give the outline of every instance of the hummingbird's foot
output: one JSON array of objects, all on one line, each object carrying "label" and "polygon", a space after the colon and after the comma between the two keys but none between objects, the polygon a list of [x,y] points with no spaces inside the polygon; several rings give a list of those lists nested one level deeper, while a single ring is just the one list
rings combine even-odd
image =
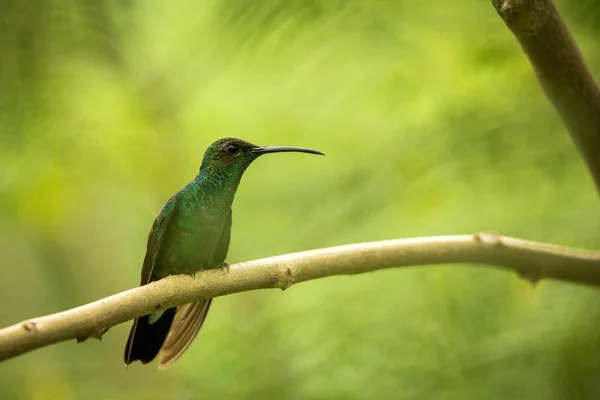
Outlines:
[{"label": "hummingbird's foot", "polygon": [[231,272],[230,271],[230,267],[228,263],[224,262],[220,263],[218,267],[226,270],[227,273]]},{"label": "hummingbird's foot", "polygon": [[195,278],[196,274],[196,272],[189,272],[185,274],[189,276],[192,278]]}]

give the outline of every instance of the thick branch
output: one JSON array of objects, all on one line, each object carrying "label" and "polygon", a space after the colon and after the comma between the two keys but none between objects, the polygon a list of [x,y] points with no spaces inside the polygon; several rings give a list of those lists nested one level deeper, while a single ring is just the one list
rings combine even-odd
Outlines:
[{"label": "thick branch", "polygon": [[529,59],[546,94],[560,115],[584,158],[596,184],[597,188],[600,192],[600,93],[598,86],[588,68],[581,53],[551,0],[491,0],[494,6],[507,25],[515,35]]},{"label": "thick branch", "polygon": [[543,278],[600,286],[600,253],[559,247],[553,245],[503,237],[493,233],[483,233],[474,235],[462,235],[393,240],[349,245],[290,254],[232,265],[228,274],[225,269],[204,271],[193,278],[186,276],[173,276],[148,285],[130,290],[66,311],[28,320],[0,330],[0,360],[5,360],[44,346],[71,339],[79,339],[91,336],[99,337],[108,328],[153,311],[187,303],[201,299],[256,289],[277,288],[285,289],[296,283],[329,276],[362,273],[386,268],[435,264],[471,263],[511,269],[533,282]]}]

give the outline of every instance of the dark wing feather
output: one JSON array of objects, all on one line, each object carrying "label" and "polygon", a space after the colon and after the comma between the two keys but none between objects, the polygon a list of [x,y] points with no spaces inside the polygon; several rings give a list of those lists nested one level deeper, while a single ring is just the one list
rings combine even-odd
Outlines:
[{"label": "dark wing feather", "polygon": [[[212,299],[206,299],[198,302],[184,305],[178,307],[170,330],[166,340],[161,349],[161,358],[159,366],[160,369],[165,369],[171,365],[180,358],[189,347],[197,335],[204,322],[210,307]],[[230,242],[232,219],[232,214],[230,210],[222,230],[220,238],[213,257],[213,265],[216,267],[220,266],[225,260],[228,250]]]},{"label": "dark wing feather", "polygon": [[154,222],[148,236],[147,247],[142,269],[140,286],[150,283],[152,281],[155,265],[157,260],[170,223],[177,210],[177,200],[176,196],[172,196],[163,207]]},{"label": "dark wing feather", "polygon": [[[150,325],[147,320],[148,316],[145,316],[135,319],[131,329],[125,349],[124,359],[126,365],[138,359],[145,363],[151,361],[158,352],[166,336],[173,317],[173,311],[167,310],[161,317],[162,323]],[[168,200],[155,220],[149,233],[148,237],[146,254],[144,260],[141,276],[141,286],[149,283],[157,278],[153,277],[156,262],[170,223],[177,211],[177,198],[174,196]]]}]

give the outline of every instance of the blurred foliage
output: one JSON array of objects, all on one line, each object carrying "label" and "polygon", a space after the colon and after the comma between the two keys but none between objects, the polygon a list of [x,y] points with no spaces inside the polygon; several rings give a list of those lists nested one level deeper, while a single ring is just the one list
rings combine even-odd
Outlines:
[{"label": "blurred foliage", "polygon": [[[0,325],[7,325],[29,317],[63,310],[137,285],[148,229],[164,201],[196,174],[205,147],[219,137],[236,136],[261,144],[310,146],[328,153],[325,159],[288,155],[264,157],[248,170],[236,199],[229,263],[319,247],[391,238],[495,230],[508,235],[592,248],[598,248],[600,212],[592,183],[568,135],[539,88],[526,57],[487,1],[463,0],[450,4],[441,1],[307,0],[222,0],[157,2],[118,0],[0,1],[0,248],[2,263]],[[110,329],[102,341],[67,342],[0,364],[0,399],[339,399],[600,399],[600,294],[596,289],[545,281],[535,287],[506,272],[460,266],[445,266],[384,271],[360,276],[331,278],[300,285],[289,290],[243,293],[218,299],[198,340],[178,365],[166,372],[135,365],[124,371],[121,356],[129,324]],[[559,0],[559,7],[595,71],[600,71],[600,12],[595,0]]]}]

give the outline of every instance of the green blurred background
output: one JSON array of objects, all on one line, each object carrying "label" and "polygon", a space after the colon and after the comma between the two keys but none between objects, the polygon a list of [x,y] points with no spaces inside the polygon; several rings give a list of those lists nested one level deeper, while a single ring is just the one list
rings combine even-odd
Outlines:
[{"label": "green blurred background", "polygon": [[[287,154],[262,158],[247,171],[235,201],[230,263],[315,248],[382,239],[495,230],[508,235],[596,249],[600,240],[598,195],[566,131],[541,92],[525,56],[488,1],[258,0],[155,1],[1,0],[0,9],[0,326],[65,309],[137,286],[150,224],[167,198],[195,176],[205,147],[222,136],[237,136],[259,144],[315,147],[327,153],[326,159]],[[394,269],[352,277],[336,277],[301,284],[283,292],[277,290],[242,293],[217,299],[197,341],[177,365],[165,372],[135,364],[125,371],[121,357],[130,323],[110,329],[102,341],[66,342],[0,364],[0,398],[5,399],[492,399],[600,399],[600,291],[546,280],[534,287],[511,273],[460,266]],[[595,72],[600,73],[600,9],[594,0],[559,0],[559,6]]]}]

